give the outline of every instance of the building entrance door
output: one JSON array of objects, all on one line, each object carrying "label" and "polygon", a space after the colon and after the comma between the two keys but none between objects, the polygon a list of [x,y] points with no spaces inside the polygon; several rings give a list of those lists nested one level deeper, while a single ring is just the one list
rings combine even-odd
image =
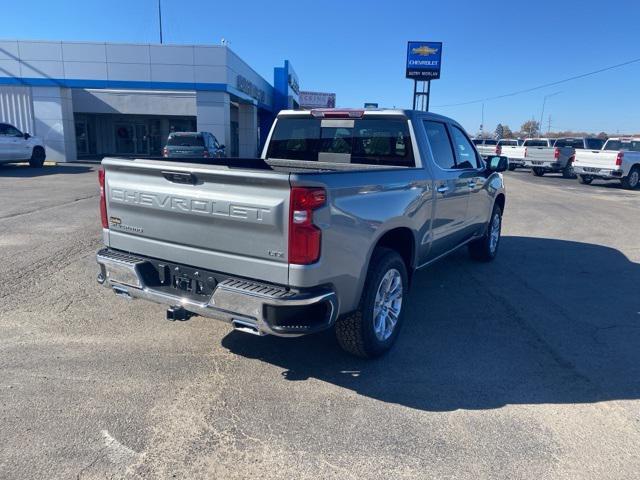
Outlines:
[{"label": "building entrance door", "polygon": [[84,120],[79,120],[75,122],[76,141],[77,151],[77,155],[85,155],[89,153],[89,144],[87,122]]},{"label": "building entrance door", "polygon": [[114,126],[115,130],[116,144],[116,153],[127,155],[149,155],[149,139],[147,125],[143,123],[116,123]]}]

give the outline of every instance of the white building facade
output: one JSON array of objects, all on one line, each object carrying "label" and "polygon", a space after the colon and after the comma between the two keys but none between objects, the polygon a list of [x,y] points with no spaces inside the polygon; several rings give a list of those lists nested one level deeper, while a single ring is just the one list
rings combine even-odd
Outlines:
[{"label": "white building facade", "polygon": [[11,123],[23,131],[43,138],[47,151],[47,159],[59,162],[101,158],[108,155],[145,156],[159,156],[170,131],[210,131],[226,148],[229,156],[254,156],[267,133],[274,117],[280,109],[298,107],[298,79],[288,61],[274,69],[274,87],[226,46],[24,41],[0,41],[0,122]]}]

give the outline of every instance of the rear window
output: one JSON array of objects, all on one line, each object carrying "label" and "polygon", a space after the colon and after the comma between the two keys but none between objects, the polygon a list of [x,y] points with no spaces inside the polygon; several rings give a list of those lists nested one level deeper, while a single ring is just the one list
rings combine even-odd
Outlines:
[{"label": "rear window", "polygon": [[194,146],[199,147],[204,147],[204,141],[203,136],[198,134],[188,135],[181,135],[169,135],[167,142],[167,146],[181,146],[190,147]]},{"label": "rear window", "polygon": [[587,139],[585,140],[586,146],[587,149],[594,150],[601,150],[604,144],[604,140],[600,139],[596,139],[594,138],[592,139]]},{"label": "rear window", "polygon": [[517,140],[500,140],[499,143],[502,146],[518,146],[518,144]]},{"label": "rear window", "polygon": [[474,145],[481,145],[483,144],[483,140],[481,139],[473,139],[472,141]]},{"label": "rear window", "polygon": [[272,158],[296,160],[334,162],[339,163],[368,164],[415,167],[407,121],[403,118],[323,119],[311,118],[284,118],[278,119],[268,148],[267,157]]},{"label": "rear window", "polygon": [[635,151],[640,152],[640,141],[638,140],[629,141],[613,140],[609,140],[605,145],[605,150],[624,150]]},{"label": "rear window", "polygon": [[484,143],[486,145],[496,145],[498,144],[498,140],[486,139]]},{"label": "rear window", "polygon": [[566,138],[562,139],[558,139],[554,144],[555,147],[571,147],[575,149],[583,149],[584,143],[582,139],[576,138]]},{"label": "rear window", "polygon": [[524,142],[524,146],[539,147],[547,147],[548,145],[547,141],[545,140],[527,140]]}]

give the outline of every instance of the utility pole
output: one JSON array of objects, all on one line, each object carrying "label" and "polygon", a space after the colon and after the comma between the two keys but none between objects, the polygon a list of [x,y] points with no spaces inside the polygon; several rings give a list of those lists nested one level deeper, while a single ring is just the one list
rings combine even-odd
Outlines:
[{"label": "utility pole", "polygon": [[551,128],[551,115],[549,115],[548,119],[548,123],[547,136],[550,132]]},{"label": "utility pole", "polygon": [[161,1],[162,0],[158,0],[158,10],[159,24],[159,28],[160,44],[164,43],[163,42],[162,20]]},{"label": "utility pole", "polygon": [[551,97],[559,94],[563,92],[559,91],[554,93],[544,96],[542,106],[540,118],[540,131],[542,131],[542,125],[546,100]]}]

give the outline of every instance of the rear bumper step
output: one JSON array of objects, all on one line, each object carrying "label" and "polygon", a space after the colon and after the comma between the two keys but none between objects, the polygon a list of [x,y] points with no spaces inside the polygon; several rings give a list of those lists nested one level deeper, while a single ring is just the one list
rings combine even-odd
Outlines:
[{"label": "rear bumper step", "polygon": [[280,336],[298,336],[317,332],[331,327],[336,319],[338,311],[337,296],[331,289],[320,287],[313,289],[293,290],[280,286],[226,276],[214,286],[211,294],[193,295],[174,288],[163,287],[157,284],[155,261],[144,257],[106,248],[99,251],[96,256],[99,267],[98,282],[113,289],[120,296],[143,299],[169,306],[168,319],[183,319],[184,312],[225,321],[232,324],[237,330],[260,335],[270,334]]}]

